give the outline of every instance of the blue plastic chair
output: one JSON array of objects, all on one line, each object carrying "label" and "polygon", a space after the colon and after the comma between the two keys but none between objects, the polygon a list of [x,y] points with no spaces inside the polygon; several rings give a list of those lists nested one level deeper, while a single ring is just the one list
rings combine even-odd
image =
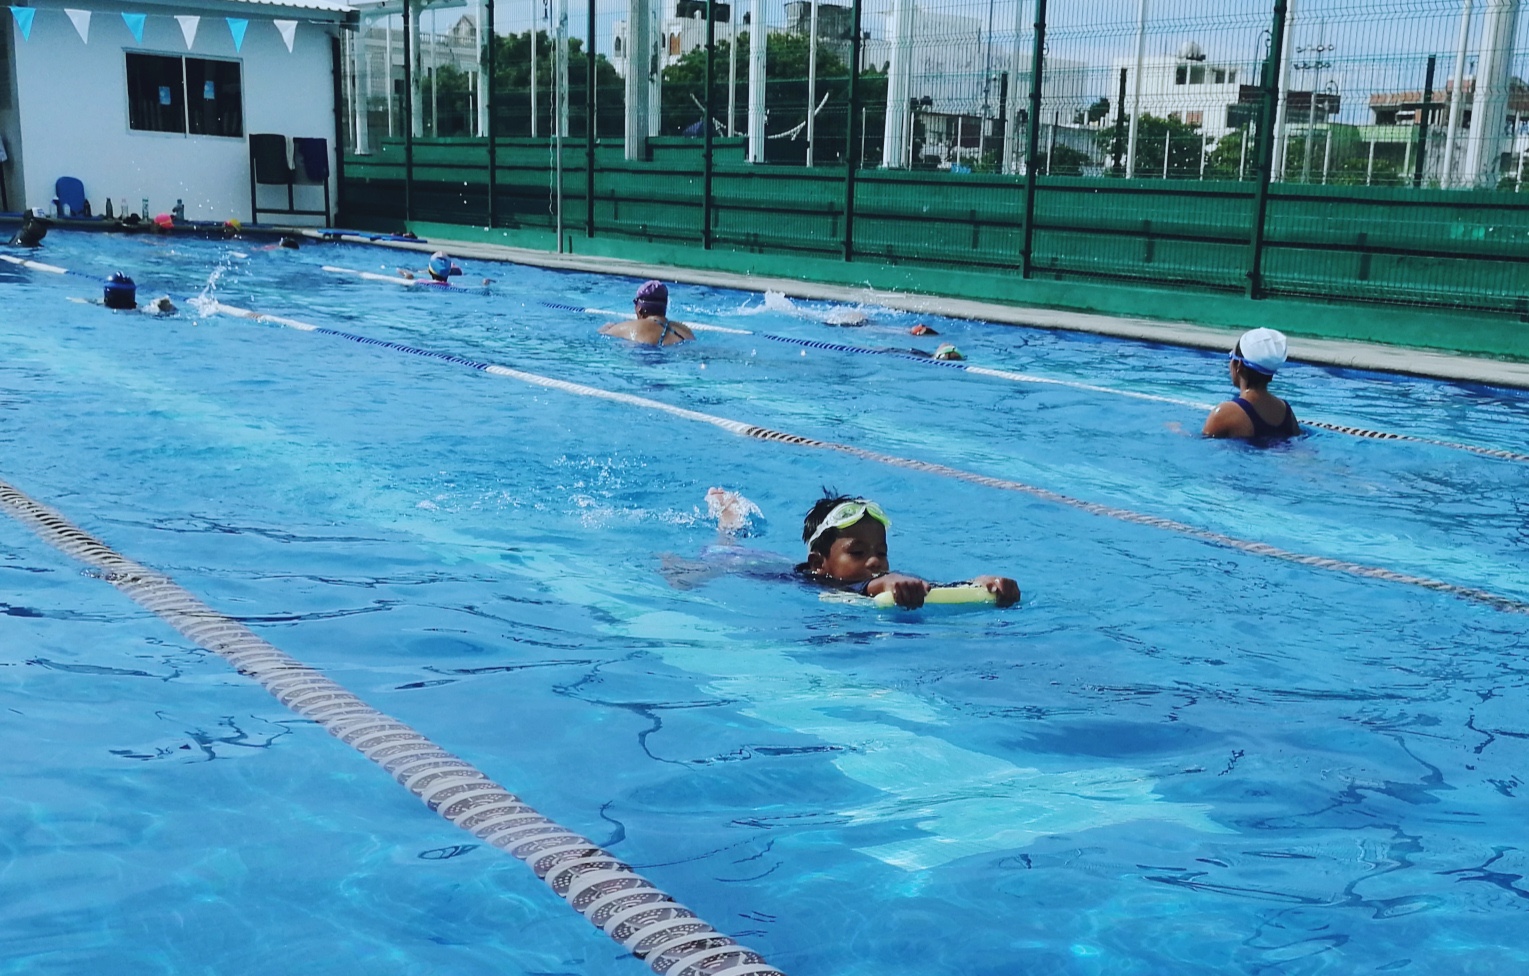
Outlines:
[{"label": "blue plastic chair", "polygon": [[58,217],[79,217],[90,216],[89,205],[85,195],[82,181],[77,178],[66,176],[58,179],[55,185],[55,197],[53,201]]}]

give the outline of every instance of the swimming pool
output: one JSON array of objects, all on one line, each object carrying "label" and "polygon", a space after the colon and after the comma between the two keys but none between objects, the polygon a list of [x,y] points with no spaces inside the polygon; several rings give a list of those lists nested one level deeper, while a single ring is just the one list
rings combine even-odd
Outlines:
[{"label": "swimming pool", "polygon": [[[356,342],[217,315],[148,320],[67,301],[95,294],[89,280],[2,266],[0,476],[472,763],[566,826],[586,834],[789,974],[1515,972],[1529,956],[1518,832],[1525,752],[1523,615],[1426,589],[1259,555],[1019,492],[830,451],[736,436],[716,426]],[[3,625],[0,973],[637,973],[646,969],[573,913],[522,866],[439,820],[369,763],[9,519],[0,521]],[[384,272],[418,258],[342,244],[272,252],[246,241],[215,243],[58,234],[39,258],[92,275],[129,270],[144,296],[197,294],[342,331],[1013,482],[1243,540],[1527,600],[1525,465],[1429,445],[1379,442],[1324,432],[1270,451],[1198,440],[1194,409],[720,332],[660,353],[596,336],[599,317],[546,306],[625,308],[633,281],[465,261],[494,285],[448,293],[358,280],[322,266]],[[748,546],[797,557],[800,517],[825,485],[878,498],[891,513],[894,565],[941,579],[1004,571],[1026,591],[1019,611],[904,615],[822,602],[815,591],[732,576],[677,590],[658,572],[665,554],[694,559],[715,538],[701,498],[712,484],[742,490],[766,515]],[[675,288],[676,314],[758,333],[869,346],[916,345],[905,329],[926,320],[980,365],[1194,401],[1222,396],[1223,356],[870,309],[872,325],[839,331],[816,320],[828,307],[700,287]],[[1277,383],[1304,417],[1518,451],[1529,406],[1523,393],[1291,365]]]}]

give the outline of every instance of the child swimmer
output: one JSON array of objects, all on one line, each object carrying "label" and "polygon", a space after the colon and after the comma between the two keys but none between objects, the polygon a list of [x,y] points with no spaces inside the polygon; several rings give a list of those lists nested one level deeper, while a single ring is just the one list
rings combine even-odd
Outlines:
[{"label": "child swimmer", "polygon": [[[922,606],[928,593],[938,585],[910,575],[889,571],[887,532],[890,521],[879,505],[864,498],[826,494],[809,511],[803,523],[803,540],[808,546],[807,561],[796,566],[795,572],[820,585],[843,589],[873,597],[884,592],[890,592],[897,605],[906,609],[915,609]],[[1010,606],[1020,601],[1020,590],[1014,579],[994,575],[972,577],[967,583],[983,587],[995,596],[998,606]]]}]

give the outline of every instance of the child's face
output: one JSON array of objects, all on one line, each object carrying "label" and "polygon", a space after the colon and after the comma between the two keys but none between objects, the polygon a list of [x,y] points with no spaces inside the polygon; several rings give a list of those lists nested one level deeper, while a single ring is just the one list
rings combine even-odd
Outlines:
[{"label": "child's face", "polygon": [[826,556],[817,552],[810,553],[808,559],[809,568],[812,572],[848,582],[859,582],[884,574],[889,571],[886,529],[877,519],[864,517],[851,527],[839,530]]}]

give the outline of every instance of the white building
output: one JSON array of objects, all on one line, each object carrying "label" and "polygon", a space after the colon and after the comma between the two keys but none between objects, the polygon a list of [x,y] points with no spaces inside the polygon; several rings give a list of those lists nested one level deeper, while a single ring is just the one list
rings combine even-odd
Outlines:
[{"label": "white building", "polygon": [[[108,197],[136,213],[147,199],[150,214],[170,211],[182,200],[186,219],[251,220],[250,133],[325,138],[333,198],[337,141],[335,37],[348,8],[337,0],[136,0],[120,5],[114,0],[68,11],[58,0],[33,0],[31,7],[11,7],[0,35],[0,131],[10,158],[0,166],[10,207],[52,207],[57,179],[69,175],[82,181],[94,214],[101,215]],[[323,209],[322,187],[297,187],[297,208]],[[263,187],[260,206],[286,206],[286,187]]]},{"label": "white building", "polygon": [[[451,136],[479,135],[479,103],[481,99],[479,33],[473,17],[454,9],[462,4],[437,4],[415,17],[419,22],[411,44],[417,45],[419,124],[415,134]],[[403,88],[405,77],[405,39],[400,17],[367,12],[385,7],[358,0],[363,13],[357,30],[350,39],[355,105],[366,105],[369,137],[402,136]],[[466,92],[453,99],[444,100],[428,80],[448,68],[466,76]]]},{"label": "white building", "polygon": [[[1202,135],[1215,139],[1246,124],[1243,115],[1251,110],[1243,89],[1260,84],[1256,68],[1245,64],[1209,61],[1197,44],[1185,44],[1179,55],[1145,57],[1142,64],[1139,112],[1161,118],[1173,117],[1186,124],[1199,126]],[[1135,109],[1135,58],[1119,58],[1114,61],[1115,72],[1126,71],[1126,111],[1129,116]],[[1319,98],[1318,119],[1325,122]]]}]

